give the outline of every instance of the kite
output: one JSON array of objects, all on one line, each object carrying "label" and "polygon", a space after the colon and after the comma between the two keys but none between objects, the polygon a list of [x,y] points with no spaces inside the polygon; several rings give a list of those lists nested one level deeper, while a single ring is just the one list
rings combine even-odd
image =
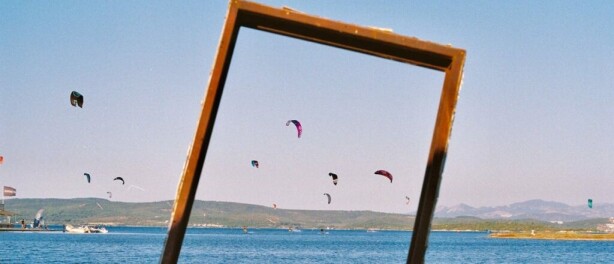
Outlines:
[{"label": "kite", "polygon": [[257,160],[252,160],[251,163],[252,167],[254,167],[259,168],[259,164]]},{"label": "kite", "polygon": [[122,181],[122,185],[126,184],[125,183],[123,178],[121,177],[117,177],[112,180],[116,181],[114,180],[118,180]]},{"label": "kite", "polygon": [[323,194],[326,195],[328,199],[328,204],[332,203],[331,202],[331,198],[330,194],[326,193]]},{"label": "kite", "polygon": [[274,202],[273,204],[273,209],[276,209],[277,207],[277,206]]},{"label": "kite", "polygon": [[109,195],[109,198],[112,198],[112,193],[110,191],[106,193]]},{"label": "kite", "polygon": [[84,175],[86,178],[88,183],[92,182],[91,181],[91,178],[89,173],[84,173]]},{"label": "kite", "polygon": [[4,160],[3,156],[0,156],[0,165],[3,164],[3,158]]},{"label": "kite", "polygon": [[410,197],[406,196],[405,197],[407,200],[406,204],[409,205],[410,201]]},{"label": "kite", "polygon": [[127,190],[131,190],[133,188],[143,191],[145,191],[143,188],[135,185],[130,185]]},{"label": "kite", "polygon": [[392,174],[391,175],[388,171],[384,170],[377,170],[374,174],[382,175],[383,176],[389,179],[392,184],[393,177]]},{"label": "kite", "polygon": [[72,106],[77,106],[81,108],[82,108],[83,102],[84,100],[83,95],[75,91],[72,91],[70,95],[70,101]]},{"label": "kite", "polygon": [[592,199],[588,199],[588,206],[589,208],[593,208],[593,200]]},{"label": "kite", "polygon": [[289,126],[291,122],[292,123],[296,126],[296,127],[298,135],[298,138],[300,138],[302,133],[302,126],[300,122],[296,120],[288,120],[286,124],[286,126]]},{"label": "kite", "polygon": [[333,184],[336,185],[337,185],[338,179],[338,178],[337,174],[330,172],[332,173],[327,174],[331,177],[332,177],[333,181]]}]

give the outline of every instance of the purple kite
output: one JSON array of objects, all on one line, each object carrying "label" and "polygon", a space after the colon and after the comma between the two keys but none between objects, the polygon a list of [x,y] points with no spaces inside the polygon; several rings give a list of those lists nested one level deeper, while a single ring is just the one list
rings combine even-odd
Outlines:
[{"label": "purple kite", "polygon": [[300,138],[302,133],[302,126],[299,121],[295,120],[289,120],[288,122],[287,120],[286,126],[289,126],[291,122],[292,123],[296,126],[296,127],[298,134],[298,138]]},{"label": "purple kite", "polygon": [[384,170],[378,170],[373,174],[383,175],[382,176],[386,177],[390,180],[391,184],[393,179],[392,173],[391,175],[388,171]]}]

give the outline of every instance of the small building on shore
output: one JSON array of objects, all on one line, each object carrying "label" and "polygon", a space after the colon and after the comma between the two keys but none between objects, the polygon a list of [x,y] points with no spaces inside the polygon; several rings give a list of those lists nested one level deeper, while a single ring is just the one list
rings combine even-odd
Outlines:
[{"label": "small building on shore", "polygon": [[598,225],[597,229],[600,231],[608,233],[614,233],[614,217],[611,217],[607,220],[609,220],[609,223],[603,224]]},{"label": "small building on shore", "polygon": [[13,227],[12,220],[11,218],[16,215],[15,213],[8,211],[4,210],[4,203],[0,204],[0,228],[11,228]]}]

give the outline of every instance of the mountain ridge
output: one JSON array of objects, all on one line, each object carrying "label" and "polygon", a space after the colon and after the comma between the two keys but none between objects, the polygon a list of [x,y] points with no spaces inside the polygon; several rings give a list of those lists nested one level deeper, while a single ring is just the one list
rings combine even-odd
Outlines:
[{"label": "mountain ridge", "polygon": [[588,208],[588,206],[571,206],[560,202],[537,199],[533,199],[522,202],[518,202],[507,205],[488,207],[473,207],[462,203],[454,206],[437,208],[435,215],[437,217],[452,218],[462,216],[470,216],[485,219],[535,219],[545,221],[577,221],[598,218],[605,218],[614,217],[614,204],[601,204],[592,208]]},{"label": "mountain ridge", "polygon": [[[286,228],[293,227],[349,229],[366,229],[373,228],[382,229],[411,230],[416,216],[407,214],[386,213],[363,210],[358,211],[281,209],[275,209],[267,206],[228,202],[195,200],[189,222],[189,226],[214,227],[239,227],[244,226],[270,228]],[[535,199],[503,206],[485,207],[473,207],[466,204],[437,208],[432,225],[434,229],[457,230],[529,229],[594,228],[598,224],[607,222],[609,217],[614,217],[614,204],[601,204],[591,209],[582,208],[582,206],[570,206],[563,203]],[[44,219],[47,224],[74,224],[95,223],[116,225],[167,226],[171,213],[173,200],[137,203],[111,201],[106,199],[90,198],[56,199],[19,198],[5,200],[5,209],[19,214],[13,217],[13,223],[23,218],[30,222],[39,209],[44,209]]]}]

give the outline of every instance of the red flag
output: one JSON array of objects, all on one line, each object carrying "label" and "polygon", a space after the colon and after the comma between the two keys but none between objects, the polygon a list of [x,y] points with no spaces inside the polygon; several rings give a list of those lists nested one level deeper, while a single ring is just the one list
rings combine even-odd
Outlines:
[{"label": "red flag", "polygon": [[3,195],[6,196],[16,196],[16,189],[12,187],[6,186],[4,186]]}]

